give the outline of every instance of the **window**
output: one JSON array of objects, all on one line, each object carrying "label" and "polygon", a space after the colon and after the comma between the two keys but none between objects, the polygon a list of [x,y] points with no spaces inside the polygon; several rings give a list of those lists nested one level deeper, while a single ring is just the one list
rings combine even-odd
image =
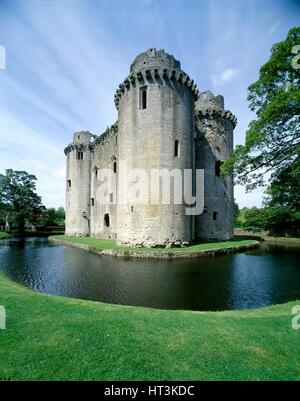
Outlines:
[{"label": "window", "polygon": [[70,188],[71,188],[71,180],[67,180],[67,187]]},{"label": "window", "polygon": [[174,156],[177,157],[179,157],[180,153],[180,144],[178,140],[175,140],[174,152]]},{"label": "window", "polygon": [[80,135],[78,135],[78,140],[80,140]]},{"label": "window", "polygon": [[95,168],[95,176],[97,179],[98,173],[98,168]]},{"label": "window", "polygon": [[108,213],[107,212],[104,216],[104,223],[105,227],[109,227],[110,225],[110,218]]},{"label": "window", "polygon": [[221,175],[221,168],[223,164],[223,162],[219,160],[218,159],[215,163],[215,175],[218,177],[222,176]]},{"label": "window", "polygon": [[94,206],[94,198],[91,198],[91,206]]},{"label": "window", "polygon": [[110,203],[114,202],[113,201],[113,193],[110,193],[109,196]]},{"label": "window", "polygon": [[117,171],[117,164],[115,160],[113,163],[113,172],[116,173]]},{"label": "window", "polygon": [[140,92],[139,105],[140,109],[146,109],[147,107],[147,87],[145,86],[140,88]]},{"label": "window", "polygon": [[131,211],[132,213],[134,209],[132,205],[131,207]]},{"label": "window", "polygon": [[218,213],[217,212],[213,212],[213,219],[214,221],[218,219],[217,218]]},{"label": "window", "polygon": [[79,150],[78,152],[77,150],[77,160],[83,160],[83,151]]}]

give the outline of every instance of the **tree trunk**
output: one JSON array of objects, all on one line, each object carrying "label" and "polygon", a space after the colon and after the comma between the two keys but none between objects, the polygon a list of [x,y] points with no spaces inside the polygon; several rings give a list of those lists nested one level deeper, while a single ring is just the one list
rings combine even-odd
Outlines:
[{"label": "tree trunk", "polygon": [[26,220],[22,219],[20,221],[19,219],[18,226],[18,233],[22,235],[23,234],[25,233],[25,221]]}]

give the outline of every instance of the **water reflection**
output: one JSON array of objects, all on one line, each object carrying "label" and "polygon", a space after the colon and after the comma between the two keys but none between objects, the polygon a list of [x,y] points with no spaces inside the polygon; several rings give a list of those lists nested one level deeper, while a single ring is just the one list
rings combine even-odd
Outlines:
[{"label": "water reflection", "polygon": [[300,299],[300,266],[299,259],[300,253],[298,248],[262,245],[259,250],[211,258],[175,260],[128,259],[99,256],[78,249],[50,243],[44,238],[27,238],[22,240],[16,239],[0,240],[0,269],[13,279],[39,291],[51,294],[121,304],[146,306],[169,309],[214,310],[249,308]]}]

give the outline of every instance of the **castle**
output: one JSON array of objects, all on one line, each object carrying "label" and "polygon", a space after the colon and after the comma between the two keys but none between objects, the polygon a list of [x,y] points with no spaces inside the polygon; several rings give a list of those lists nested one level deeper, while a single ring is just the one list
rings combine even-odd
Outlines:
[{"label": "castle", "polygon": [[[195,83],[181,68],[180,62],[163,50],[150,49],[136,57],[130,68],[130,73],[116,91],[115,98],[115,105],[118,111],[118,121],[98,137],[86,131],[76,132],[73,137],[73,142],[64,149],[67,161],[66,172],[66,234],[116,239],[118,243],[134,246],[169,246],[187,244],[199,239],[209,239],[226,240],[233,237],[233,218],[234,202],[232,177],[222,177],[221,166],[233,148],[233,131],[238,121],[230,111],[224,110],[224,96],[215,96],[209,91],[199,92]],[[122,203],[118,202],[118,181],[116,187],[116,193],[108,193],[109,201],[105,203],[97,202],[97,186],[99,172],[104,169],[110,169],[117,178],[123,160],[127,160],[127,170],[140,169],[147,171],[153,169],[204,170],[204,209],[200,215],[187,215],[185,205],[172,203],[166,204],[160,200],[157,204],[148,203],[134,206],[130,199]]]}]

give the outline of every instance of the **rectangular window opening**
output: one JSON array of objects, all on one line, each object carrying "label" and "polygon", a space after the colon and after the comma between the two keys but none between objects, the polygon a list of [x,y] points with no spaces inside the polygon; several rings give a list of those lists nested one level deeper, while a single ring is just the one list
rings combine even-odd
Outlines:
[{"label": "rectangular window opening", "polygon": [[71,188],[71,180],[69,180],[71,179],[67,180],[67,184],[68,188]]},{"label": "rectangular window opening", "polygon": [[147,107],[147,87],[145,86],[140,88],[140,97],[139,101],[140,105],[140,109],[146,109]]},{"label": "rectangular window opening", "polygon": [[180,153],[180,144],[178,140],[175,140],[174,155],[175,157],[179,157]]},{"label": "rectangular window opening", "polygon": [[213,220],[216,221],[217,220],[218,212],[213,212]]},{"label": "rectangular window opening", "polygon": [[83,160],[83,151],[77,151],[77,160]]},{"label": "rectangular window opening", "polygon": [[218,159],[215,163],[215,175],[218,177],[222,176],[221,175],[221,168],[223,164],[223,162],[219,160]]},{"label": "rectangular window opening", "polygon": [[91,206],[94,206],[94,198],[91,198]]},{"label": "rectangular window opening", "polygon": [[113,201],[113,193],[110,193],[109,196],[110,203],[114,202]]}]

